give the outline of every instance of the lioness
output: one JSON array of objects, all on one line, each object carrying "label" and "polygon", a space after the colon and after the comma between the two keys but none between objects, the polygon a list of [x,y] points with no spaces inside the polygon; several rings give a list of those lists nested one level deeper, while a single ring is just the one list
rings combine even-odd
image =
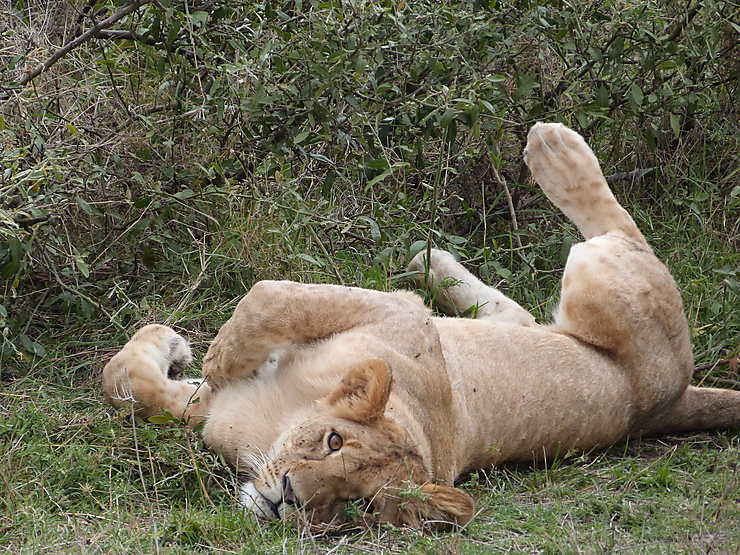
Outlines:
[{"label": "lioness", "polygon": [[506,461],[523,461],[610,445],[630,435],[740,426],[740,392],[688,386],[694,362],[680,294],[667,268],[656,258],[634,221],[613,197],[594,154],[579,134],[559,124],[537,124],[531,128],[523,157],[546,196],[574,222],[587,241],[572,247],[562,279],[561,299],[552,324],[539,326],[526,310],[494,288],[484,285],[445,252],[420,253],[409,265],[426,284],[444,287],[443,305],[452,312],[478,305],[477,319],[435,318],[413,292],[387,293],[333,285],[307,285],[284,281],[262,281],[252,288],[220,330],[203,361],[203,384],[171,379],[171,372],[192,359],[186,341],[166,326],[151,325],[141,329],[105,367],[102,380],[108,400],[116,407],[129,402],[145,417],[166,410],[193,426],[203,421],[204,442],[253,478],[241,487],[241,503],[264,519],[286,517],[301,507],[313,522],[324,523],[342,518],[347,501],[365,498],[379,520],[414,526],[430,521],[463,524],[473,518],[474,500],[453,484],[464,472]]}]

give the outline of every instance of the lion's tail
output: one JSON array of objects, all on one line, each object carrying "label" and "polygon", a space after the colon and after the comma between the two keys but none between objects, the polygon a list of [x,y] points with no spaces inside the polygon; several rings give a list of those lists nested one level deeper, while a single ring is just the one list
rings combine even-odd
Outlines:
[{"label": "lion's tail", "polygon": [[682,396],[668,408],[641,425],[631,435],[656,435],[670,433],[699,431],[717,429],[740,429],[740,391],[712,388],[688,386]]}]

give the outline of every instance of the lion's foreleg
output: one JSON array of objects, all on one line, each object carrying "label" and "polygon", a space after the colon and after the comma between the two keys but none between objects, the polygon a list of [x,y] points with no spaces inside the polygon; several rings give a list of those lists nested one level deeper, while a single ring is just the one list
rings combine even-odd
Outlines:
[{"label": "lion's foreleg", "polygon": [[[427,311],[418,297],[408,292],[387,293],[333,285],[308,285],[285,281],[263,281],[256,284],[240,302],[231,319],[223,325],[204,359],[203,371],[209,382],[217,388],[231,380],[252,376],[272,354],[292,345],[306,344],[354,329],[367,328],[381,323],[391,329],[393,323],[402,320],[412,327],[415,320],[427,318]],[[398,340],[402,343],[409,334],[407,330]]]},{"label": "lion's foreleg", "polygon": [[138,331],[131,339],[106,365],[103,371],[103,387],[107,401],[114,407],[131,406],[138,415],[145,417],[168,413],[192,426],[203,420],[208,413],[211,394],[210,386],[198,380],[179,380],[168,377],[178,375],[192,359],[190,348],[185,339],[166,326],[149,325]]}]

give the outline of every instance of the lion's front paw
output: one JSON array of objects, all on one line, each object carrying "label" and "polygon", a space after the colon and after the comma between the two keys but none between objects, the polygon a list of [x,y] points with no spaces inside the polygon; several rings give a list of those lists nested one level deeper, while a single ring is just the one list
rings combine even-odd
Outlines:
[{"label": "lion's front paw", "polygon": [[186,340],[169,327],[161,325],[147,325],[139,330],[106,365],[103,371],[103,387],[109,402],[116,407],[128,402],[137,401],[144,391],[155,390],[170,377],[179,376],[192,359],[191,350]]}]

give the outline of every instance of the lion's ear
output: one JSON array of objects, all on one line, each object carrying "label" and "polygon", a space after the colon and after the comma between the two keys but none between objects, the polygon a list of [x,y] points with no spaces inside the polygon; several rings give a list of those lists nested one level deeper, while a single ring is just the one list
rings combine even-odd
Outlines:
[{"label": "lion's ear", "polygon": [[473,499],[463,491],[457,488],[428,483],[421,486],[417,494],[408,495],[406,499],[398,503],[398,512],[394,520],[399,524],[403,524],[414,527],[426,526],[435,529],[442,529],[454,526],[462,526],[466,524],[472,519],[475,507]]},{"label": "lion's ear", "polygon": [[392,381],[390,369],[387,363],[380,359],[368,359],[358,364],[349,370],[340,383],[322,402],[331,407],[337,416],[361,423],[368,423],[376,420],[383,414],[390,393]]}]

